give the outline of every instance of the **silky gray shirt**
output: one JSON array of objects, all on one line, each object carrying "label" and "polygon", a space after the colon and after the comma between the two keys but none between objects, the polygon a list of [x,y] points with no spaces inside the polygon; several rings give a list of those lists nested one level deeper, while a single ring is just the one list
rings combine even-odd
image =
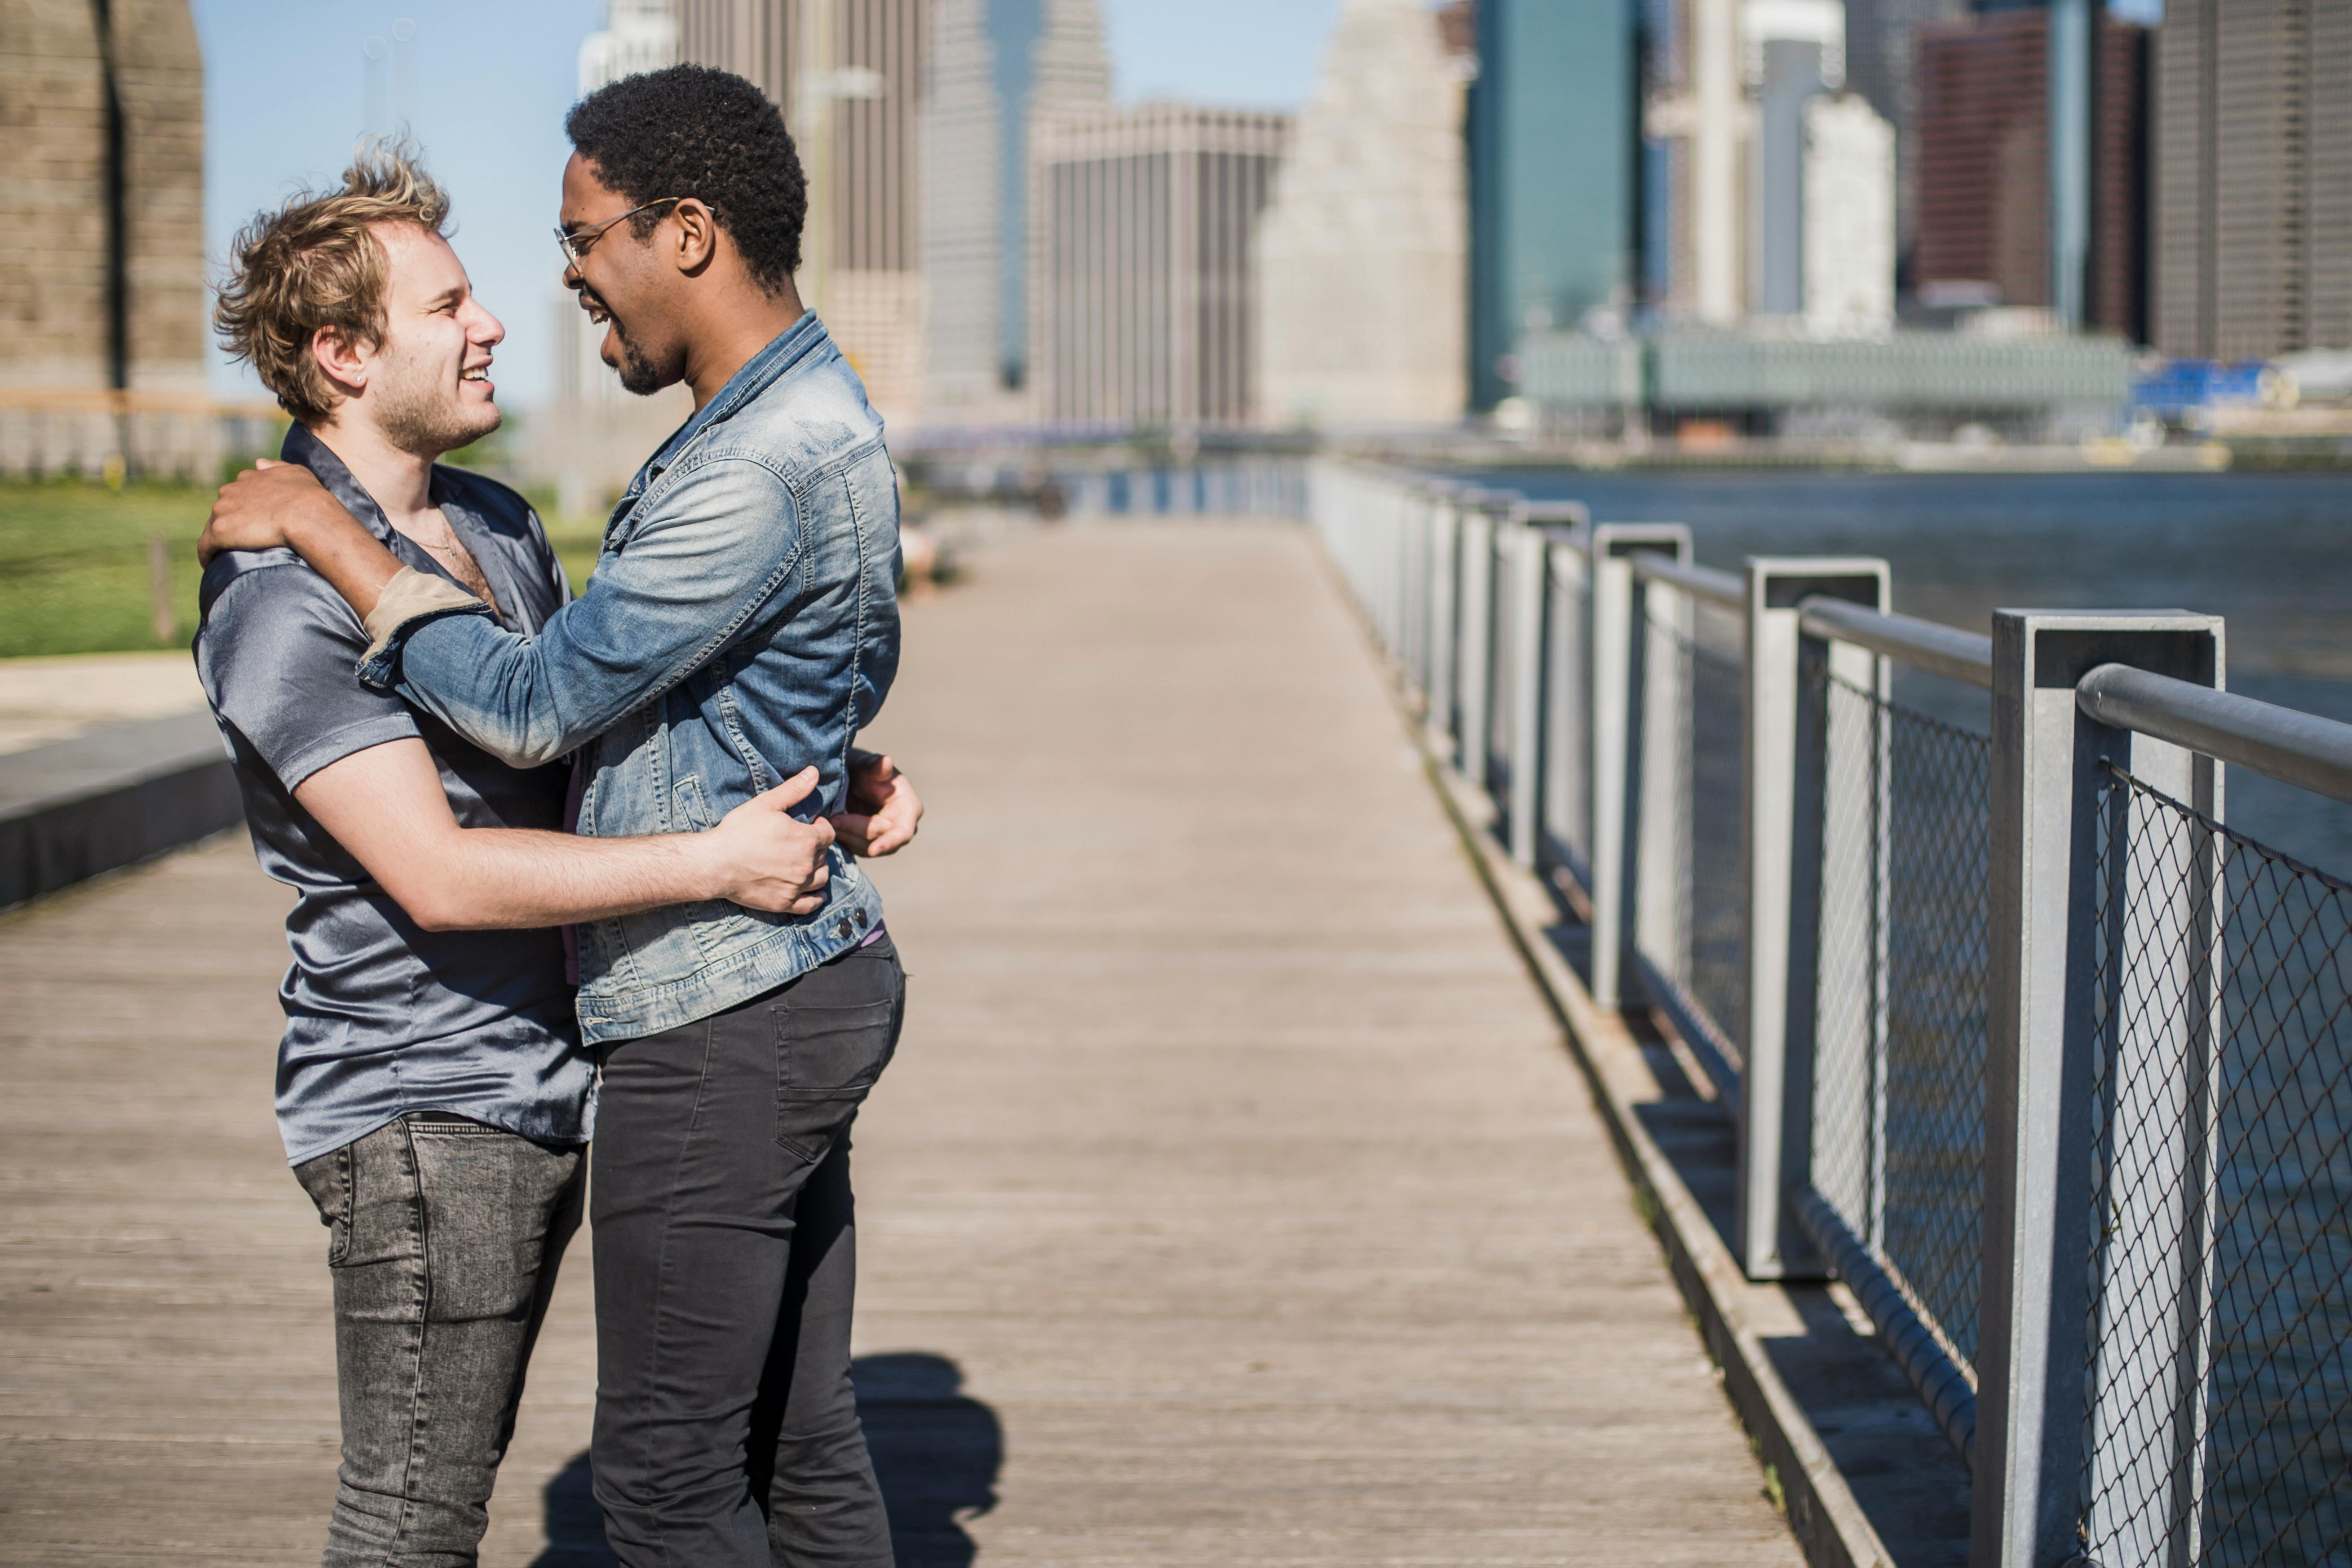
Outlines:
[{"label": "silky gray shirt", "polygon": [[[257,854],[267,874],[298,892],[287,926],[293,961],[279,991],[288,1023],[278,1051],[276,1110],[290,1163],[299,1164],[345,1145],[411,1110],[450,1111],[546,1142],[583,1142],[591,1132],[594,1073],[579,1038],[559,931],[424,931],[294,798],[295,788],[328,764],[372,746],[411,736],[425,740],[460,826],[563,830],[568,765],[514,770],[394,697],[362,688],[354,672],[368,643],[358,616],[290,550],[224,553],[205,573],[195,654],[199,673],[235,765]],[[515,491],[476,475],[436,467],[433,497],[485,574],[508,629],[530,636],[569,597],[564,576],[534,511]],[[306,467],[409,567],[447,576],[439,563],[391,528],[378,507],[325,445],[297,425],[281,455]]]}]

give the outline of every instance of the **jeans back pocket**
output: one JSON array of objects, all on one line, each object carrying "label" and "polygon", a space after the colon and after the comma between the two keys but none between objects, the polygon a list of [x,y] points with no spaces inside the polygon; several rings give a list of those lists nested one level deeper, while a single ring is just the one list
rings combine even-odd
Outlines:
[{"label": "jeans back pocket", "polygon": [[821,1158],[853,1117],[895,1051],[898,1009],[889,999],[846,1005],[796,1005],[788,998],[775,1006],[777,1065],[777,1142],[811,1162]]}]

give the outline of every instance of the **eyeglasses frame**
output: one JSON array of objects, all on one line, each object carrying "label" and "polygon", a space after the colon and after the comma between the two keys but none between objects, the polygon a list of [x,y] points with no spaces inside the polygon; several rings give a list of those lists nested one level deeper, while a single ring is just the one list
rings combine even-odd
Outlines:
[{"label": "eyeglasses frame", "polygon": [[561,249],[566,258],[568,266],[575,268],[582,265],[588,251],[607,230],[626,219],[655,207],[692,198],[681,195],[646,203],[588,228],[568,232],[559,225],[553,231]]}]

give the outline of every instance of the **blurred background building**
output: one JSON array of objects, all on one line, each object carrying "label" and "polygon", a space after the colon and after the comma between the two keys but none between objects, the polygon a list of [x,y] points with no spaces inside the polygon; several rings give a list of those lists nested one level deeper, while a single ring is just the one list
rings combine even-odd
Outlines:
[{"label": "blurred background building", "polygon": [[1137,427],[1237,426],[1251,418],[1255,399],[1255,233],[1292,130],[1289,116],[1151,103],[1037,121],[1031,132],[1030,208],[1033,229],[1029,369],[1037,415],[1049,425]]},{"label": "blurred background building", "polygon": [[2330,0],[2170,0],[2159,35],[2157,74],[2156,342],[2168,353],[2194,358],[2261,359],[2301,350],[2352,348],[2352,5]]},{"label": "blurred background building", "polygon": [[1469,205],[1469,384],[1472,406],[1486,409],[1516,390],[1518,344],[1525,334],[1591,324],[1604,335],[1618,330],[1633,305],[1640,233],[1636,97],[1639,27],[1634,0],[1479,0],[1475,26],[1477,75],[1470,92],[1466,134]]},{"label": "blurred background building", "polygon": [[1343,428],[1443,425],[1457,419],[1465,404],[1466,216],[1462,132],[1471,42],[1467,5],[1433,12],[1419,0],[1343,0],[1313,96],[1301,112],[1289,154],[1281,166],[1256,241],[1258,414],[1265,423]]},{"label": "blurred background building", "polygon": [[836,342],[865,381],[869,398],[888,423],[910,423],[919,410],[925,381],[925,305],[920,239],[919,148],[933,0],[677,0],[680,59],[736,72],[757,84],[783,112],[808,176],[810,199],[799,285],[803,301],[822,315]]},{"label": "blurred background building", "polygon": [[937,0],[921,202],[924,265],[929,285],[929,372],[923,416],[933,424],[1016,424],[1027,416],[1030,229],[1028,199],[1032,129],[1070,115],[1097,114],[1110,106],[1109,66],[1095,0]]},{"label": "blurred background building", "polygon": [[0,0],[0,472],[210,475],[217,468],[225,439],[206,384],[207,300],[203,234],[204,73],[187,0]]},{"label": "blurred background building", "polygon": [[[2121,429],[2149,353],[2227,359],[2352,348],[2352,11],[2344,0],[2179,0],[2158,26],[2110,14],[2097,0],[1339,0],[1314,90],[1297,116],[1187,103],[1115,103],[1097,0],[614,0],[610,26],[582,51],[582,89],[675,57],[741,71],[784,108],[813,183],[803,294],[824,315],[898,437],[915,447],[1191,430],[1385,437],[1467,429],[1496,411],[1503,433],[1662,438],[2063,439]],[[567,406],[614,402],[610,375],[575,329],[562,387]],[[2273,377],[2171,376],[2163,419],[2176,421],[2182,387],[2321,385],[2314,361]],[[614,451],[650,444],[593,413],[580,426]]]}]

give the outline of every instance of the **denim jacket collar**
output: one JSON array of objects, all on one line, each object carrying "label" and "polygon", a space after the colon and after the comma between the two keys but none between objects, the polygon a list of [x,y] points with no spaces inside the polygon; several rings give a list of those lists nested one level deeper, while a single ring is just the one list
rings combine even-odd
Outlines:
[{"label": "denim jacket collar", "polygon": [[735,373],[709,402],[694,413],[641,467],[614,511],[616,521],[653,480],[670,465],[676,455],[707,428],[732,416],[743,405],[768,388],[795,363],[828,341],[825,328],[814,311],[805,310],[794,322],[761,349]]}]

